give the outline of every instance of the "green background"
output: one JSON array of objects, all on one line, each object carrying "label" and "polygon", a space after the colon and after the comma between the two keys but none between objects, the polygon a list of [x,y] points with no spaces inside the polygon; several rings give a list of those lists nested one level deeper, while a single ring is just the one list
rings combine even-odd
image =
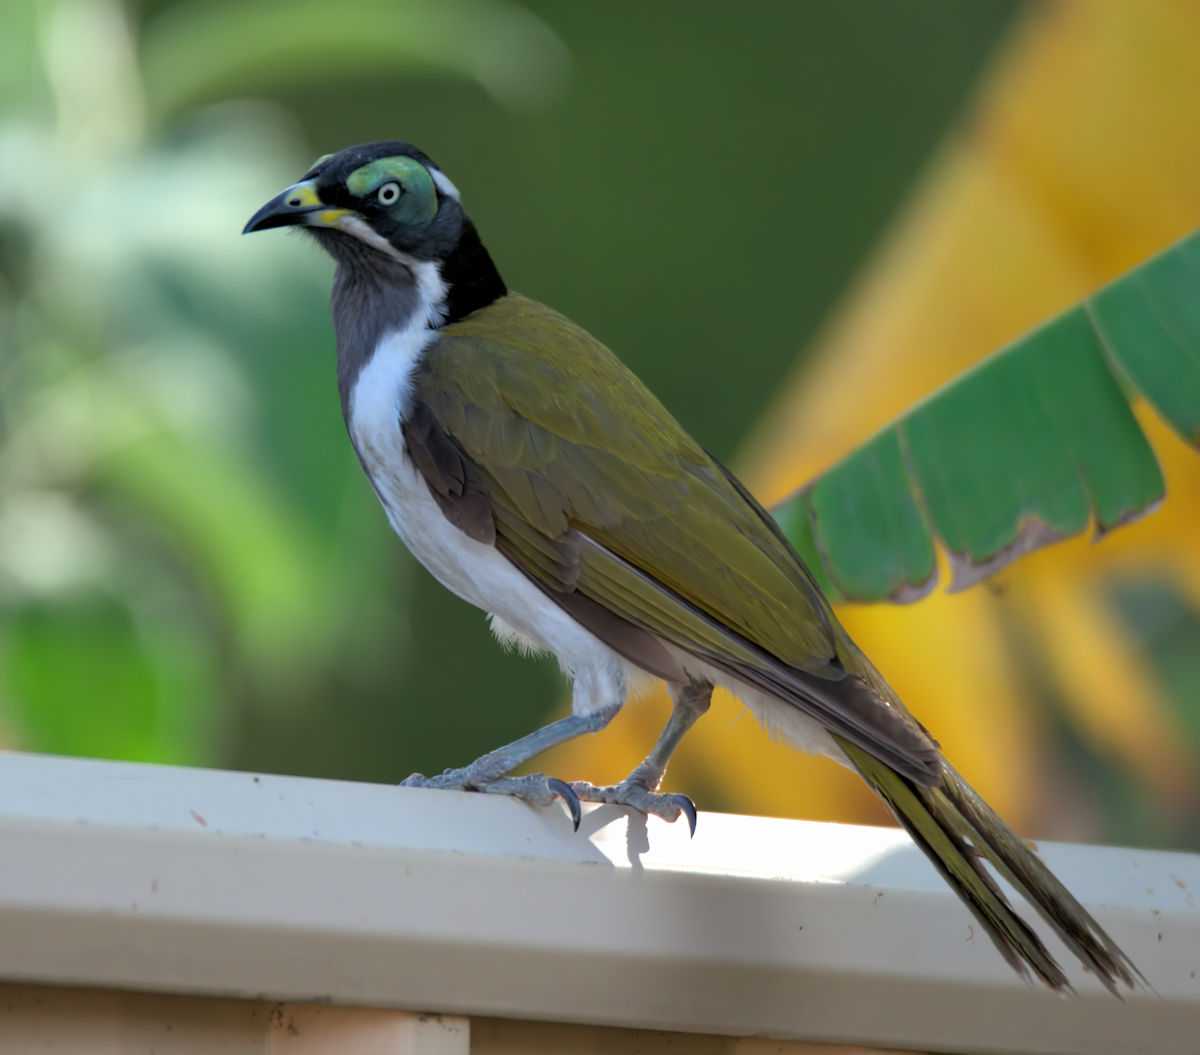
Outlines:
[{"label": "green background", "polygon": [[[728,459],[956,116],[1016,5],[945,0],[761,3],[447,4],[436,19],[451,28],[427,54],[404,49],[405,21],[431,9],[401,4],[80,3],[8,5],[1,19],[4,106],[0,142],[0,312],[5,344],[0,382],[5,565],[0,582],[0,733],[19,748],[383,780],[464,762],[542,722],[565,698],[555,665],[501,653],[480,614],[440,590],[395,541],[350,451],[338,410],[326,299],[330,267],[306,241],[277,234],[239,239],[243,221],[318,155],[369,138],[406,138],[431,154],[456,183],[509,285],[570,315],[615,349],[708,448]],[[499,11],[514,34],[481,60],[544,73],[527,92],[490,90],[459,61],[482,23]],[[199,9],[223,18],[229,54],[275,55],[276,38],[307,37],[308,48],[240,67],[199,35],[171,30]],[[331,42],[330,19],[347,21],[353,39]]]}]

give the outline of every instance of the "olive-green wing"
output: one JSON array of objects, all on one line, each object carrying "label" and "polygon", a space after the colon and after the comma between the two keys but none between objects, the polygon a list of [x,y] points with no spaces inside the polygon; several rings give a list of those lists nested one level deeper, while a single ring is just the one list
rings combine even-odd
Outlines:
[{"label": "olive-green wing", "polygon": [[663,640],[806,710],[826,726],[923,783],[932,778],[937,748],[912,720],[843,666],[845,637],[839,633],[819,589],[771,520],[728,473],[699,447],[625,366],[583,330],[538,303],[513,294],[445,329],[418,369],[405,435],[411,456],[450,519],[474,538],[492,543],[555,600],[622,654],[662,677],[679,676]]}]

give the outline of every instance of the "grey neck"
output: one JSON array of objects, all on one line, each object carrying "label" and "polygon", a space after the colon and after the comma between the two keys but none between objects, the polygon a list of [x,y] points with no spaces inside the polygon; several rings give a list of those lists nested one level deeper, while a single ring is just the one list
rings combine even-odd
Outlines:
[{"label": "grey neck", "polygon": [[356,239],[342,236],[333,254],[337,262],[331,297],[331,308],[337,347],[337,380],[343,414],[348,426],[351,394],[360,373],[372,357],[381,338],[387,333],[404,329],[418,313],[427,314],[428,305],[422,303],[422,294],[412,270],[404,264],[358,243]]}]

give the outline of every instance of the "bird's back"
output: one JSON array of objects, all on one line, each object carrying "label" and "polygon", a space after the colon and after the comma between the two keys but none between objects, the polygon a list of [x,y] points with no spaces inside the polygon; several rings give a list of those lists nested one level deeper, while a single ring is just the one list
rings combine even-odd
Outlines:
[{"label": "bird's back", "polygon": [[808,714],[835,736],[843,736],[923,783],[934,779],[940,764],[936,746],[841,628],[807,569],[775,524],[739,482],[698,445],[634,375],[600,342],[561,315],[526,297],[512,293],[444,329],[417,374],[416,401],[464,458],[460,472],[494,526],[497,547],[565,605],[587,603],[715,667],[742,684]]},{"label": "bird's back", "polygon": [[434,402],[465,451],[505,490],[528,520],[552,538],[562,538],[572,527],[585,533],[775,657],[797,667],[818,668],[837,654],[829,610],[794,551],[744,489],[694,440],[628,368],[609,349],[564,316],[529,298],[512,293],[446,328],[427,354],[428,366],[418,381],[422,397]]}]

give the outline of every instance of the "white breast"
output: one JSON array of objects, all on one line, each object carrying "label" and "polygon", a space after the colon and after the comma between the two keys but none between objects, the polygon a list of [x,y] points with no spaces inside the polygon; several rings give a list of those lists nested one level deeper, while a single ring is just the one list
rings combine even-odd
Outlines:
[{"label": "white breast", "polygon": [[424,480],[407,455],[401,427],[411,405],[414,374],[421,355],[438,334],[418,320],[404,330],[386,334],[354,384],[349,407],[349,432],[393,528],[416,558],[450,591],[493,615],[493,625],[500,637],[554,652],[564,670],[574,678],[573,705],[576,713],[586,713],[625,700],[627,664],[613,651],[569,617],[493,547],[474,540],[447,521]]}]

